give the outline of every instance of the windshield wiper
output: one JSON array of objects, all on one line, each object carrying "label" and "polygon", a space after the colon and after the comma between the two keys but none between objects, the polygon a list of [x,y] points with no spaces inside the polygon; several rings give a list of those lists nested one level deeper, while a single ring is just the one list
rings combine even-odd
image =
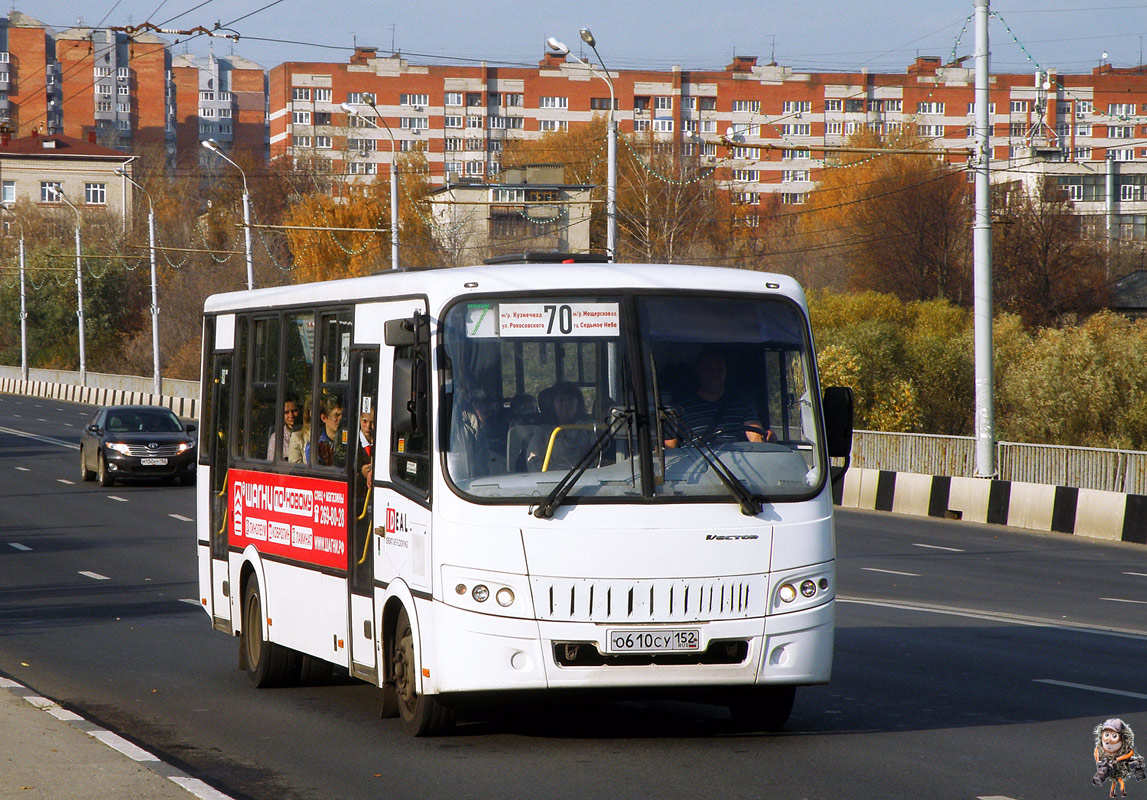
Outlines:
[{"label": "windshield wiper", "polygon": [[607,442],[612,439],[623,424],[630,424],[634,414],[633,409],[624,409],[615,407],[610,409],[612,419],[607,427],[588,448],[579,461],[569,469],[542,503],[537,506],[531,513],[539,519],[551,519],[555,511],[593,461],[602,453]]},{"label": "windshield wiper", "polygon": [[676,410],[658,406],[658,419],[663,421],[677,440],[684,445],[694,447],[722,483],[739,503],[742,513],[748,516],[755,516],[761,513],[762,509],[761,501],[753,495],[745,485],[701,438],[691,431],[683,432],[678,422]]}]

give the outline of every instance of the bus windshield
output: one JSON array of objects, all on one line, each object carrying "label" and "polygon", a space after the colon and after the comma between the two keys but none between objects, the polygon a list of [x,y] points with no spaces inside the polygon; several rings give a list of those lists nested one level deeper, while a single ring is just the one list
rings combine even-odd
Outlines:
[{"label": "bus windshield", "polygon": [[805,499],[820,488],[824,471],[807,324],[798,306],[785,298],[722,295],[636,295],[468,299],[450,308],[443,322],[443,343],[447,361],[447,469],[454,487],[473,497],[537,503],[570,477],[569,498],[684,498],[735,501],[749,496],[764,501]]}]

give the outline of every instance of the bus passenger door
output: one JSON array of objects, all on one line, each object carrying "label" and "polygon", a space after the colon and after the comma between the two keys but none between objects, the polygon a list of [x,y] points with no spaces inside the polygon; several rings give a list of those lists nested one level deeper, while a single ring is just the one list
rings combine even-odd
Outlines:
[{"label": "bus passenger door", "polygon": [[214,354],[210,428],[202,432],[203,436],[211,436],[210,451],[211,478],[209,488],[209,521],[213,625],[216,629],[232,631],[228,581],[229,567],[228,525],[229,515],[228,501],[229,459],[232,414],[233,354],[228,352]]},{"label": "bus passenger door", "polygon": [[353,441],[348,495],[348,570],[350,653],[352,674],[359,678],[374,679],[377,674],[375,651],[375,620],[373,596],[374,545],[372,541],[376,447],[374,441],[377,412],[379,353],[375,350],[353,350],[352,359],[352,419],[348,420]]}]

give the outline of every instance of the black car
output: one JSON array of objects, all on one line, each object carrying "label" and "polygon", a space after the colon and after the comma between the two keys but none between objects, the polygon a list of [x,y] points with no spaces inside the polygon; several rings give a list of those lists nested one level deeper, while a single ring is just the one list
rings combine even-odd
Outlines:
[{"label": "black car", "polygon": [[170,409],[157,406],[111,406],[99,409],[83,432],[80,444],[81,478],[86,482],[97,478],[102,486],[110,486],[119,478],[148,478],[178,479],[187,486],[195,482],[197,458],[196,425],[184,425]]}]

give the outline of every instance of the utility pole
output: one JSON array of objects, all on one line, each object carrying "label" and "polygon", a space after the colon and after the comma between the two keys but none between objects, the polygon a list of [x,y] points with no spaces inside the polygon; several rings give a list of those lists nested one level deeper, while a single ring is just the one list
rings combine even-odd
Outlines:
[{"label": "utility pole", "polygon": [[974,279],[974,326],[976,477],[991,478],[996,476],[993,390],[994,390],[993,335],[991,192],[989,170],[991,157],[989,111],[989,38],[988,34],[989,0],[975,0],[975,87],[974,91],[975,129],[975,203],[973,237]]}]

